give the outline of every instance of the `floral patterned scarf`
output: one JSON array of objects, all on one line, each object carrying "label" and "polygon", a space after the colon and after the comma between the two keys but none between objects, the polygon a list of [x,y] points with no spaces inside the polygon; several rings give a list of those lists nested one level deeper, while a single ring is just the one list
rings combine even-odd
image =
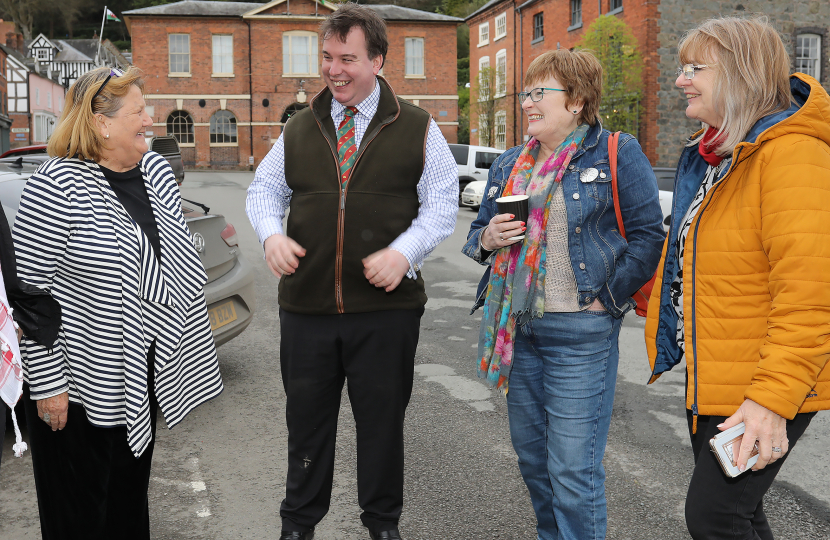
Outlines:
[{"label": "floral patterned scarf", "polygon": [[478,375],[487,379],[490,385],[499,388],[506,394],[508,389],[507,382],[512,364],[515,333],[517,324],[521,326],[533,318],[540,318],[544,315],[545,282],[546,232],[550,202],[572,157],[580,147],[588,129],[588,125],[581,125],[568,136],[547,160],[535,177],[533,171],[541,144],[533,138],[525,145],[512,170],[502,196],[525,194],[529,196],[529,213],[524,240],[498,250],[493,263],[484,306],[478,346]]}]

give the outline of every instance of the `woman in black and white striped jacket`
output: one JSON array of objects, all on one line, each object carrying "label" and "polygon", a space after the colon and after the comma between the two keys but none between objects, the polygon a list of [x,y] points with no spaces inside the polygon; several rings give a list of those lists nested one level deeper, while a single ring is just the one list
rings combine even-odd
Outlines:
[{"label": "woman in black and white striped jacket", "polygon": [[57,343],[50,349],[25,338],[21,346],[28,392],[24,395],[44,539],[92,538],[149,539],[148,488],[157,408],[171,428],[196,406],[218,395],[223,389],[203,292],[206,276],[181,211],[179,191],[167,160],[148,150],[144,135],[152,121],[145,110],[141,72],[133,67],[123,74],[101,68],[81,76],[67,93],[66,108],[48,146],[51,158],[26,183],[13,231],[20,280],[50,292],[62,307],[62,326]]}]

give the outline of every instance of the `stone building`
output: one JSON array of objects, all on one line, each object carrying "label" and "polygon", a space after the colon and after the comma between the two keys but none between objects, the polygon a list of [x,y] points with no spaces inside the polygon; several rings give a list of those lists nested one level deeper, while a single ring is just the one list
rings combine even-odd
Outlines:
[{"label": "stone building", "polygon": [[[154,120],[154,135],[171,134],[178,138],[186,167],[235,168],[258,164],[279,136],[286,121],[294,112],[308,106],[308,101],[326,85],[320,74],[321,43],[316,31],[323,18],[337,8],[325,0],[275,0],[269,3],[187,1],[123,12],[132,39],[134,64],[145,71],[147,105]],[[389,50],[382,73],[398,94],[431,112],[449,142],[457,141],[456,28],[462,19],[390,5],[370,5],[388,24]]]},{"label": "stone building", "polygon": [[[830,88],[830,73],[828,31],[830,24],[830,3],[825,0],[704,0],[652,0],[648,2],[633,2],[626,0],[492,0],[465,19],[470,27],[470,78],[475,81],[482,66],[495,70],[497,105],[493,146],[509,147],[522,143],[527,123],[515,96],[523,87],[522,78],[530,62],[544,51],[563,47],[572,48],[578,43],[587,27],[600,15],[619,17],[631,28],[638,42],[638,49],[643,59],[644,93],[640,104],[639,141],[654,166],[674,166],[685,139],[700,125],[685,118],[685,102],[680,91],[674,86],[678,43],[684,32],[706,19],[717,16],[766,14],[780,32],[792,56],[793,71],[805,72],[816,77],[826,88]],[[472,106],[471,116],[471,144],[479,143],[478,119]],[[471,94],[471,104],[477,99]]]}]

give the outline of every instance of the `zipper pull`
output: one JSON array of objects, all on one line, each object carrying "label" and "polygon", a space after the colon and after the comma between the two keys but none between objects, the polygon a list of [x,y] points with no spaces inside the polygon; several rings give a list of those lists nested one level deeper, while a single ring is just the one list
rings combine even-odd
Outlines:
[{"label": "zipper pull", "polygon": [[692,409],[693,418],[693,422],[692,433],[696,434],[697,430],[698,416],[698,408],[696,404],[693,404]]},{"label": "zipper pull", "polygon": [[343,210],[345,209],[345,190],[344,188],[341,192],[341,198],[340,209]]}]

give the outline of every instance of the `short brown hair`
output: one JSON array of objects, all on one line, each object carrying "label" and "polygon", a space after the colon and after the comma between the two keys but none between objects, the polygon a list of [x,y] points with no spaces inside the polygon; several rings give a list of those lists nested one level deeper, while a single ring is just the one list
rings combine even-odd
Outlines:
[{"label": "short brown hair", "polygon": [[365,35],[368,56],[370,60],[382,55],[384,63],[388,48],[387,28],[385,21],[372,9],[353,2],[348,2],[341,5],[328,17],[320,24],[319,35],[323,41],[335,35],[339,41],[344,42],[352,28],[359,27]]},{"label": "short brown hair", "polygon": [[143,73],[137,68],[132,66],[120,76],[113,75],[102,88],[107,77],[111,75],[111,69],[107,67],[97,68],[86,73],[77,79],[67,92],[64,110],[46,149],[51,157],[76,157],[97,161],[101,159],[104,141],[96,124],[95,114],[101,114],[110,118],[114,117],[123,105],[124,100],[133,85],[144,91]]},{"label": "short brown hair", "polygon": [[593,127],[599,120],[599,110],[602,94],[602,66],[594,55],[589,50],[581,50],[571,51],[567,49],[558,49],[545,52],[532,61],[526,72],[523,84],[527,87],[551,77],[555,78],[562,86],[566,94],[565,106],[568,110],[576,103],[582,103],[583,107],[580,116],[580,121],[586,122]]}]

